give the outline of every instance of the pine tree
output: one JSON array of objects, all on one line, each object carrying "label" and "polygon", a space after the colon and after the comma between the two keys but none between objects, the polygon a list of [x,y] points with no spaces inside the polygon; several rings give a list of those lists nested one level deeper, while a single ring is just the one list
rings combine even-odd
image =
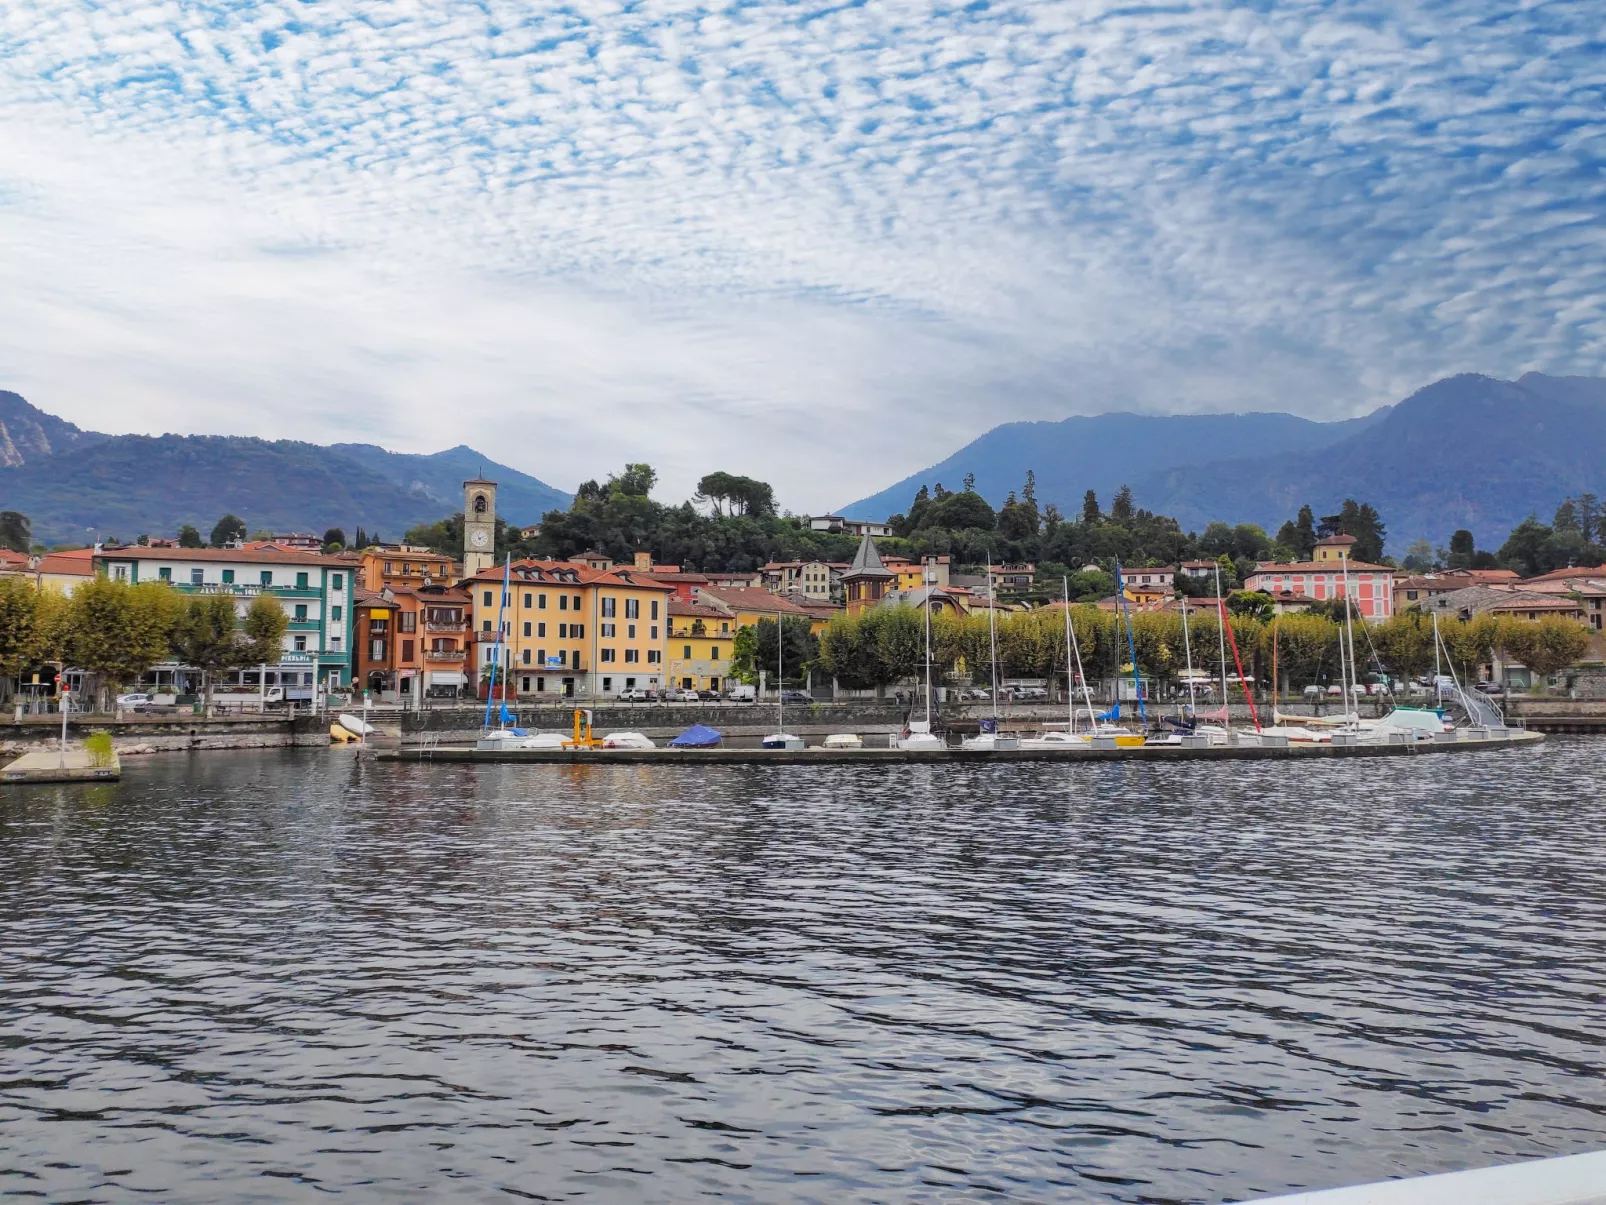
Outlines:
[{"label": "pine tree", "polygon": [[1095,491],[1089,488],[1085,493],[1082,510],[1082,523],[1089,525],[1095,525],[1102,521],[1102,517]]}]

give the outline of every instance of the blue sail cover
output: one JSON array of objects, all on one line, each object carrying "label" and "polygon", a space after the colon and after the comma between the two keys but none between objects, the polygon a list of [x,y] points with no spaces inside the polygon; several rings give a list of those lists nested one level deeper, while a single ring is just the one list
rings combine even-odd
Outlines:
[{"label": "blue sail cover", "polygon": [[721,740],[721,735],[719,731],[700,724],[695,724],[667,743],[672,747],[689,748],[700,748],[718,746]]}]

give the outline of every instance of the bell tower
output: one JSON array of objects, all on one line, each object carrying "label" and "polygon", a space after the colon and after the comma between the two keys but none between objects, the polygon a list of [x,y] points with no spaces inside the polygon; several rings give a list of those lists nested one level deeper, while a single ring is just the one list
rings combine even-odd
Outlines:
[{"label": "bell tower", "polygon": [[464,482],[464,542],[463,559],[465,576],[471,576],[493,566],[495,562],[495,514],[496,482],[477,478]]}]

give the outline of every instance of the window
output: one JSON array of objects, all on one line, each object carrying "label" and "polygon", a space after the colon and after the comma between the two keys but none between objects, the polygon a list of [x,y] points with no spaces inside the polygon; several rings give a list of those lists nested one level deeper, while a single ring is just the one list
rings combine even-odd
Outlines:
[{"label": "window", "polygon": [[545,638],[547,634],[547,625],[544,621],[537,624],[537,636],[541,638]]},{"label": "window", "polygon": [[630,619],[639,618],[640,604],[639,600],[634,598],[625,600],[625,617]]},{"label": "window", "polygon": [[483,606],[490,607],[493,605],[493,593],[489,590],[485,590],[483,593]]},{"label": "window", "polygon": [[541,693],[545,693],[545,682],[544,677],[536,677],[536,690]]},{"label": "window", "polygon": [[232,569],[224,569],[221,573],[221,581],[226,584],[232,584],[235,580],[235,571]]},{"label": "window", "polygon": [[626,648],[624,659],[626,663],[638,663],[640,659],[639,650],[631,648]]},{"label": "window", "polygon": [[547,605],[547,596],[543,593],[539,593],[537,596],[537,609],[546,609]]},{"label": "window", "polygon": [[538,664],[545,666],[547,659],[546,653],[544,649],[538,649],[536,652],[536,660]]},{"label": "window", "polygon": [[328,637],[328,648],[332,651],[339,651],[341,647],[342,639],[339,635]]},{"label": "window", "polygon": [[193,567],[190,572],[190,580],[192,585],[199,585],[203,584],[204,578],[204,572],[202,568],[198,567]]},{"label": "window", "polygon": [[568,624],[558,624],[558,634],[559,638],[568,638]]},{"label": "window", "polygon": [[[527,665],[531,663],[531,650],[526,648],[522,650],[522,662]],[[528,690],[527,679],[525,689]]]},{"label": "window", "polygon": [[491,619],[484,619],[482,622],[482,631],[489,633],[492,629]]},{"label": "window", "polygon": [[654,620],[659,619],[659,600],[655,599],[651,601],[650,618]]},{"label": "window", "polygon": [[636,638],[636,624],[627,624],[627,638],[632,640]]},{"label": "window", "polygon": [[710,654],[709,659],[712,661],[716,661],[720,659],[719,645],[713,645],[710,649]]},{"label": "window", "polygon": [[600,636],[604,638],[611,638],[615,636],[616,632],[616,625],[612,623],[601,623],[599,627]]},{"label": "window", "polygon": [[722,621],[720,626],[721,634],[724,635],[729,633],[729,625],[727,621]]},{"label": "window", "polygon": [[656,641],[658,638],[658,626],[653,624],[650,628],[649,639]]},{"label": "window", "polygon": [[559,595],[559,610],[568,610],[568,595]]},{"label": "window", "polygon": [[578,612],[581,608],[581,596],[577,594],[572,596],[572,609]]},{"label": "window", "polygon": [[[338,573],[333,575],[332,582],[332,590],[339,591],[343,590],[343,574]],[[228,575],[225,580],[232,580],[232,571],[226,571]]]},{"label": "window", "polygon": [[584,625],[571,623],[570,626],[570,637],[578,639],[585,637]]},{"label": "window", "polygon": [[416,632],[417,628],[417,612],[404,611],[399,613],[399,629],[403,632]]},{"label": "window", "polygon": [[343,607],[337,604],[330,607],[330,615],[331,621],[337,623],[342,621],[343,617]]},{"label": "window", "polygon": [[523,606],[527,609],[532,607],[532,594],[529,592],[525,592],[523,596]]},{"label": "window", "polygon": [[524,621],[522,627],[522,635],[527,638],[532,635],[532,623],[528,621]]},{"label": "window", "polygon": [[661,650],[654,650],[647,651],[647,661],[650,663],[659,663],[662,659],[662,655]]},{"label": "window", "polygon": [[604,618],[612,618],[616,616],[616,599],[612,597],[603,597],[600,604],[601,608],[601,616]]},{"label": "window", "polygon": [[636,679],[633,677],[627,677],[625,681],[625,686],[627,690],[633,690],[636,686]]},{"label": "window", "polygon": [[302,590],[308,589],[308,572],[297,572],[296,579],[296,588]]},{"label": "window", "polygon": [[[301,622],[307,621],[307,604],[296,604],[294,608],[294,620]],[[404,615],[402,626],[403,630],[407,630]]]},{"label": "window", "polygon": [[384,641],[380,639],[371,640],[370,649],[370,655],[369,659],[376,662],[384,660],[385,654],[385,650]]},{"label": "window", "polygon": [[529,676],[523,676],[521,679],[521,691],[525,693],[529,693],[531,686],[531,680]]},{"label": "window", "polygon": [[613,663],[615,660],[615,650],[609,647],[600,648],[599,659],[602,663]]},{"label": "window", "polygon": [[[163,567],[158,570],[159,579],[163,581],[170,581],[172,574],[171,568],[167,567]],[[122,566],[118,566],[118,578],[126,577],[126,569]]]},{"label": "window", "polygon": [[266,586],[271,586],[273,583],[273,571],[269,570],[262,570],[260,573],[260,584]]},{"label": "window", "polygon": [[581,657],[579,649],[573,649],[572,668],[578,671],[581,667]]},{"label": "window", "polygon": [[394,564],[388,561],[384,563],[384,574],[389,575],[394,574]]},{"label": "window", "polygon": [[567,666],[567,654],[566,650],[559,650],[558,657],[559,666],[563,667]]},{"label": "window", "polygon": [[689,660],[692,658],[692,646],[686,644],[683,648],[683,660]]},{"label": "window", "polygon": [[402,643],[402,660],[405,662],[411,662],[414,658],[414,650],[415,642],[412,640],[404,640]]}]

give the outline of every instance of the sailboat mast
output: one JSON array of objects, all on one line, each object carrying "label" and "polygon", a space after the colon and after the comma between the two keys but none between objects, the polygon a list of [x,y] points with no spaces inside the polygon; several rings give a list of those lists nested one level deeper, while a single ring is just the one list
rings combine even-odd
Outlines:
[{"label": "sailboat mast", "polygon": [[1141,725],[1146,726],[1146,711],[1135,651],[1135,644],[1130,612],[1124,592],[1124,581],[1120,563],[1116,560],[1117,585],[1118,589],[1117,598],[1124,620],[1132,667],[1132,675]]},{"label": "sailboat mast", "polygon": [[1223,706],[1222,711],[1224,727],[1230,732],[1230,704],[1226,665],[1226,641],[1225,637],[1227,617],[1221,582],[1219,560],[1215,566],[1215,580],[1218,609],[1218,636]]},{"label": "sailboat mast", "polygon": [[1063,576],[1062,583],[1067,644],[1067,704],[1069,731],[1074,733],[1075,727],[1074,705],[1075,689],[1075,681],[1072,677],[1071,652],[1074,642],[1074,634],[1071,619],[1068,591],[1068,576]]},{"label": "sailboat mast", "polygon": [[[511,553],[506,556],[504,571],[504,580],[497,615],[497,638],[493,648],[493,659],[487,699],[482,728],[488,730],[492,702],[495,697],[498,670],[501,666],[503,641],[505,631],[503,619],[504,613],[509,597]],[[503,689],[505,697],[505,673]]]},{"label": "sailboat mast", "polygon": [[776,616],[777,636],[777,732],[784,735],[784,698],[783,675],[783,637],[782,614],[778,611]]},{"label": "sailboat mast", "polygon": [[1186,667],[1187,666],[1190,713],[1196,711],[1195,688],[1191,658],[1191,645],[1189,632],[1187,599],[1185,595],[1182,600],[1182,623],[1184,634]]},{"label": "sailboat mast", "polygon": [[[1090,721],[1090,734],[1097,731],[1097,720],[1079,651],[1079,645],[1075,634],[1074,625],[1070,620],[1068,600],[1068,580],[1066,587],[1067,607],[1066,605],[1067,625],[1071,647],[1075,659],[1077,676],[1082,682],[1082,690]],[[1071,731],[1075,732],[1074,711],[1072,716]]]},{"label": "sailboat mast", "polygon": [[988,610],[993,720],[998,720],[998,695],[997,646],[994,607],[994,579],[991,567],[991,558],[989,549],[987,570],[988,584]]},{"label": "sailboat mast", "polygon": [[[1350,590],[1347,551],[1341,549],[1341,562],[1343,569],[1343,582],[1345,613],[1345,628],[1348,642],[1350,686],[1358,685],[1358,676],[1353,641],[1353,627],[1350,600]],[[1346,688],[1345,716],[1349,717],[1352,691]],[[1359,719],[1357,703],[1356,719]]]},{"label": "sailboat mast", "polygon": [[932,696],[931,669],[931,573],[929,565],[923,565],[922,580],[925,587],[924,614],[926,720],[929,729],[931,718]]}]

